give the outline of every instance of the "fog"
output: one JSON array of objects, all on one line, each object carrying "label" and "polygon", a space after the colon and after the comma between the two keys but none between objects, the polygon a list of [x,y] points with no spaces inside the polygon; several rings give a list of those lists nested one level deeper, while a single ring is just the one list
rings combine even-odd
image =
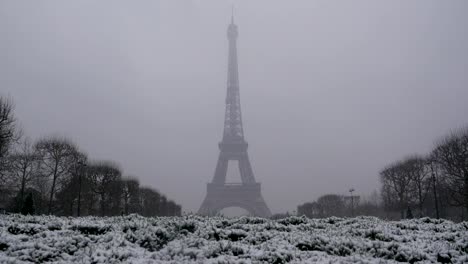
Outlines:
[{"label": "fog", "polygon": [[16,105],[15,113],[27,136],[34,138],[50,135],[63,135],[69,137],[94,159],[110,159],[120,163],[126,175],[137,176],[143,184],[153,186],[182,205],[184,211],[197,211],[206,193],[206,183],[212,179],[219,151],[217,144],[221,140],[223,128],[228,46],[226,31],[234,4],[234,18],[239,30],[238,47],[240,90],[245,137],[249,144],[249,153],[256,180],[262,183],[262,194],[273,213],[295,210],[297,205],[326,193],[344,194],[353,186],[356,194],[365,196],[379,189],[378,171],[388,163],[408,154],[429,152],[436,139],[453,129],[467,124],[468,102],[468,2],[427,0],[409,1],[328,1],[222,1],[218,0],[138,1],[5,1],[0,2],[0,92],[12,97]]}]

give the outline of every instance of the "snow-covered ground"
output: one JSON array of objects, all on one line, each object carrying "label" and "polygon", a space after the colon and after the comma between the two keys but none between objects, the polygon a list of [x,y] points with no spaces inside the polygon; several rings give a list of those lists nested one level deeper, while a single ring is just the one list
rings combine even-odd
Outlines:
[{"label": "snow-covered ground", "polygon": [[94,217],[73,218],[45,216],[0,215],[0,263],[46,262],[65,263],[271,263],[364,263],[422,262],[468,263],[468,222],[454,223],[450,221],[425,218],[416,220],[389,222],[370,217],[348,218],[309,219],[301,217],[291,217],[280,220],[267,220],[259,218],[245,217],[232,219],[218,218],[205,218],[196,216],[157,218],[147,218],[136,215],[104,218]]}]

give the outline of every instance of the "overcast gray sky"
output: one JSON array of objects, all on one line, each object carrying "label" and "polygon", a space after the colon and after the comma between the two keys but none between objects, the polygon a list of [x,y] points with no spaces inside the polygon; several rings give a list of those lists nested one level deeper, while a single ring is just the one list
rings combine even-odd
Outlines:
[{"label": "overcast gray sky", "polygon": [[212,179],[218,153],[217,145],[222,135],[226,87],[227,49],[226,28],[230,19],[231,3],[235,3],[235,21],[239,28],[238,48],[241,97],[245,133],[256,179],[262,183],[264,197],[273,212],[293,211],[299,203],[312,200],[325,193],[345,193],[353,186],[357,194],[366,195],[379,188],[378,171],[385,165],[408,154],[429,152],[435,140],[452,129],[468,124],[468,0],[319,1],[234,1],[206,0],[128,1],[28,1],[4,0],[0,2],[0,93],[10,95],[16,103],[16,114],[28,136],[34,138],[54,134],[69,136],[93,159],[109,159],[117,161],[128,175],[138,176],[143,184],[153,186],[182,205],[185,211],[196,211],[205,195],[206,183]]}]

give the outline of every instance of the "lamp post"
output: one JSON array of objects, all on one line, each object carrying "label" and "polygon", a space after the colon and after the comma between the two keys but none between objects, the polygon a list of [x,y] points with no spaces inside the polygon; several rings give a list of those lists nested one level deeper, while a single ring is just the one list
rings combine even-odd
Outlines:
[{"label": "lamp post", "polygon": [[356,189],[352,188],[348,191],[350,192],[351,202],[351,216],[354,217],[354,200],[353,193],[355,190]]},{"label": "lamp post", "polygon": [[79,185],[78,196],[77,210],[77,214],[78,218],[80,216],[81,200],[82,182],[82,178],[84,171],[85,167],[87,166],[86,163],[80,160],[78,163],[80,167],[80,172],[78,176]]}]

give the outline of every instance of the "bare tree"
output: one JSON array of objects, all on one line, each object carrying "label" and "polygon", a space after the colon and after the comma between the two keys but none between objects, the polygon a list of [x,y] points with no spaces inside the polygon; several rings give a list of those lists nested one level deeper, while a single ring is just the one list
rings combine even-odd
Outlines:
[{"label": "bare tree", "polygon": [[6,159],[8,153],[11,148],[12,143],[18,140],[21,136],[20,130],[17,128],[17,124],[16,119],[13,112],[14,108],[14,105],[11,99],[4,97],[0,96],[0,183],[4,183],[7,171],[6,171],[8,163]]},{"label": "bare tree", "polygon": [[322,210],[320,206],[317,202],[313,201],[315,202],[307,202],[303,204],[298,206],[297,210],[297,214],[300,216],[304,215],[310,218],[318,218],[322,217]]},{"label": "bare tree", "polygon": [[405,210],[410,206],[414,194],[413,189],[413,179],[411,174],[409,173],[407,164],[403,161],[399,161],[391,164],[385,168],[380,172],[380,177],[382,184],[382,190],[383,200],[386,205],[386,209],[394,208],[401,212],[400,213],[401,218],[404,218]]},{"label": "bare tree", "polygon": [[167,203],[167,216],[176,216],[177,214],[177,205],[174,201],[170,200]]},{"label": "bare tree", "polygon": [[141,189],[140,187],[141,210],[141,214],[145,216],[153,216],[162,215],[161,212],[161,195],[156,191],[150,188],[146,187],[142,187]]},{"label": "bare tree", "polygon": [[86,164],[88,159],[85,153],[78,151],[72,153],[70,159],[69,174],[71,175],[70,180],[75,187],[73,192],[68,195],[70,203],[70,209],[73,210],[73,206],[76,200],[77,206],[77,216],[80,216],[81,202],[81,197],[83,186],[83,179],[85,171]]},{"label": "bare tree", "polygon": [[344,201],[342,196],[334,194],[325,194],[327,195],[323,195],[317,199],[317,203],[319,206],[320,210],[320,214],[322,217],[337,216],[343,216],[345,207]]},{"label": "bare tree", "polygon": [[83,166],[82,164],[86,162],[87,158],[86,154],[76,151],[70,155],[69,162],[67,176],[62,181],[62,188],[56,194],[57,201],[56,201],[58,208],[62,214],[67,215],[73,215],[76,207],[77,216],[80,216],[80,211],[82,187]]},{"label": "bare tree", "polygon": [[128,177],[130,178],[123,179],[122,182],[122,196],[124,209],[124,213],[126,214],[139,212],[138,199],[139,201],[139,183],[137,179],[136,178]]},{"label": "bare tree", "polygon": [[86,155],[81,155],[83,156],[77,156],[75,160],[75,175],[78,181],[77,192],[77,216],[81,216],[81,205],[84,181],[87,165],[87,159]]},{"label": "bare tree", "polygon": [[90,180],[91,186],[92,191],[98,195],[99,200],[100,214],[103,216],[109,213],[109,209],[115,209],[115,205],[108,206],[111,198],[115,198],[113,190],[115,184],[121,180],[121,171],[118,165],[113,162],[107,161],[100,161],[89,164],[87,170],[87,176]]},{"label": "bare tree", "polygon": [[176,204],[175,207],[175,215],[173,216],[181,216],[182,214],[182,206],[178,204]]},{"label": "bare tree", "polygon": [[18,137],[17,132],[16,119],[13,112],[14,108],[14,105],[11,99],[6,98],[0,96],[0,158],[4,158],[10,146]]},{"label": "bare tree", "polygon": [[57,185],[60,184],[64,177],[68,175],[69,177],[70,168],[73,164],[73,158],[77,151],[77,147],[68,139],[56,137],[50,137],[39,140],[35,145],[35,148],[41,158],[41,170],[43,171],[43,175],[47,177],[52,181],[50,189],[47,214],[51,214],[53,205],[54,196],[57,190]]},{"label": "bare tree", "polygon": [[30,188],[34,190],[34,196],[33,194],[35,205],[35,213],[39,214],[43,214],[47,213],[48,207],[48,201],[47,196],[50,190],[50,186],[51,186],[50,182],[48,178],[44,173],[45,173],[42,169],[42,163],[41,158],[42,157],[38,156],[39,161],[35,163],[33,171],[33,175],[31,183],[32,188]]},{"label": "bare tree", "polygon": [[169,215],[168,214],[168,202],[166,196],[162,195],[161,194],[159,201],[159,208],[158,215],[165,216]]},{"label": "bare tree", "polygon": [[434,156],[431,154],[427,159],[427,164],[429,165],[430,173],[431,177],[430,178],[431,191],[430,195],[432,195],[433,202],[434,207],[433,208],[435,211],[435,216],[438,220],[440,217],[439,203],[440,189],[440,181],[439,176],[441,173],[439,172],[440,170],[436,161],[435,160]]},{"label": "bare tree", "polygon": [[36,169],[36,162],[38,161],[38,157],[34,151],[31,144],[30,140],[25,138],[18,149],[8,156],[9,165],[9,174],[12,182],[17,184],[18,194],[18,200],[16,206],[18,210],[22,208],[24,202],[25,196],[25,191],[33,179],[34,173],[34,169]]},{"label": "bare tree", "polygon": [[422,217],[423,215],[423,206],[430,188],[430,164],[427,160],[422,157],[418,155],[413,155],[404,160],[404,165],[405,169],[411,178],[413,187],[416,193],[416,198],[419,212],[419,216]]},{"label": "bare tree", "polygon": [[109,215],[119,215],[123,214],[122,201],[122,186],[123,188],[122,182],[120,176],[118,179],[110,183],[108,187],[109,187],[108,201],[110,212],[109,210]]},{"label": "bare tree", "polygon": [[453,205],[461,206],[468,210],[468,126],[466,128],[453,132],[438,142],[438,143],[432,153],[433,158],[444,175],[444,179],[450,191]]}]

